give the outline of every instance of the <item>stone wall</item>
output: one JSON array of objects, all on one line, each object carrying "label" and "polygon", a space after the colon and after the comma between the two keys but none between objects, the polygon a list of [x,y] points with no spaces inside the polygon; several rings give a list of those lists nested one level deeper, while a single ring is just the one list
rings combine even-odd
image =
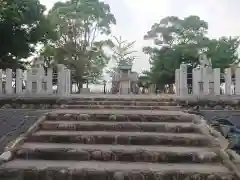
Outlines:
[{"label": "stone wall", "polygon": [[[48,68],[46,72],[45,71],[43,67],[38,67],[36,68],[32,68],[25,72],[21,69],[17,69],[15,75],[15,77],[13,77],[13,73],[14,74],[12,69],[8,69],[4,70],[0,69],[0,96],[11,95],[15,94],[19,95],[24,94],[54,94],[53,89],[53,70],[52,68]],[[71,73],[69,69],[66,69],[64,65],[59,64],[58,66],[57,73],[57,93],[60,95],[70,94],[71,88]],[[15,83],[15,89],[13,86]]]},{"label": "stone wall", "polygon": [[[212,95],[217,96],[221,94],[220,91],[220,85],[221,75],[220,68],[213,69],[210,67],[199,66],[201,67],[194,68],[192,71],[192,94],[195,95]],[[234,95],[232,94],[240,95],[240,68],[235,68],[237,69],[233,72],[232,68],[227,68],[222,75],[224,79],[225,83],[225,87],[224,87],[226,96],[227,95]],[[186,64],[181,64],[179,70],[178,68],[175,72],[175,80],[176,94],[181,97],[185,96],[189,94],[188,87],[188,74],[187,69],[188,65]],[[235,79],[233,79],[233,74],[235,77]],[[234,89],[233,91],[233,87],[234,85]]]}]

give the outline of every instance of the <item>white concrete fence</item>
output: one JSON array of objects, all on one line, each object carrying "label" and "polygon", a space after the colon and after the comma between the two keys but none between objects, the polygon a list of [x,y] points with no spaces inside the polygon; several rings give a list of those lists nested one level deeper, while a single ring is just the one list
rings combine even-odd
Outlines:
[{"label": "white concrete fence", "polygon": [[[199,68],[194,68],[192,71],[192,95],[197,95],[195,96],[204,95],[212,95],[216,96],[220,95],[220,87],[221,85],[220,81],[221,75],[220,68],[213,69],[209,67],[200,66]],[[231,72],[231,68],[226,68],[223,75],[225,82],[224,88],[225,90],[225,95],[240,95],[240,68],[236,68],[236,72]],[[184,96],[189,95],[189,93],[187,81],[188,75],[187,68],[187,64],[181,64],[179,70],[178,68],[175,72],[175,79],[176,95],[179,96]],[[232,77],[232,73],[235,73],[235,81],[233,81]],[[234,92],[236,93],[233,93],[233,86],[234,88]]]},{"label": "white concrete fence", "polygon": [[[13,84],[14,77],[13,79],[13,73],[12,69],[6,69],[4,74],[4,70],[0,69],[0,95],[2,96],[6,94],[7,95],[11,95],[18,94],[16,95],[33,94],[37,94],[42,95],[46,94],[50,95],[54,93],[53,90],[53,70],[52,68],[48,68],[46,74],[43,67],[39,67],[37,68],[33,68],[25,72],[21,69],[17,69],[16,71],[15,82],[15,90],[14,91]],[[64,65],[60,64],[57,67],[57,94],[60,95],[69,95],[71,92],[71,74],[70,70],[65,67]],[[25,89],[23,89],[23,85],[25,85]],[[5,85],[3,87],[3,81]]]}]

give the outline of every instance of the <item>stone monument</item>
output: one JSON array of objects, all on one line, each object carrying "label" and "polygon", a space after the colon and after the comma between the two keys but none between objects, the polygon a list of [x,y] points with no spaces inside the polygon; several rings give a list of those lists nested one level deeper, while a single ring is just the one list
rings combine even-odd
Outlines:
[{"label": "stone monument", "polygon": [[131,85],[130,79],[129,75],[131,71],[131,66],[130,66],[124,65],[126,66],[120,66],[119,68],[120,72],[119,87],[119,93],[122,94],[130,94],[131,92],[130,93],[131,87],[130,89]]},{"label": "stone monument", "polygon": [[132,66],[130,65],[122,65],[118,67],[114,73],[112,79],[112,92],[113,94],[117,93],[122,94],[127,94],[136,93],[138,92],[137,83],[138,77],[138,73],[130,71],[132,70]]},{"label": "stone monument", "polygon": [[213,72],[211,60],[209,57],[208,59],[205,53],[201,53],[199,56],[200,72],[199,91],[200,92],[206,95],[209,94],[213,94],[214,92],[214,83]]},{"label": "stone monument", "polygon": [[[45,83],[44,80],[45,73],[44,68],[44,61],[42,57],[38,57],[40,58],[35,58],[33,61],[32,67],[31,68],[30,73],[28,77],[27,83],[32,84],[31,87],[31,92],[36,93],[42,93],[43,89],[45,89],[44,85],[43,84]],[[29,77],[30,75],[31,77],[31,78]],[[30,92],[30,89],[29,90]]]}]

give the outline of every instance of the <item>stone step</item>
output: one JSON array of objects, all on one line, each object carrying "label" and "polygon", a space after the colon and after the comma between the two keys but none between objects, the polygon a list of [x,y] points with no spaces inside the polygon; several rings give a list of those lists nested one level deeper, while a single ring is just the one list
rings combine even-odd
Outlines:
[{"label": "stone step", "polygon": [[47,119],[50,120],[66,120],[71,121],[75,120],[88,121],[120,121],[147,122],[192,122],[193,120],[193,116],[186,113],[184,113],[180,111],[167,111],[145,110],[127,110],[105,109],[94,109],[94,112],[93,110],[85,109],[83,110],[63,109],[61,110],[57,110],[53,112],[47,114]]},{"label": "stone step", "polygon": [[95,105],[89,104],[87,105],[64,105],[60,108],[66,109],[64,108],[71,109],[117,109],[140,110],[166,110],[164,111],[173,110],[180,110],[180,106],[143,106],[131,105],[133,106],[127,105],[114,105],[116,104],[108,105]]},{"label": "stone step", "polygon": [[16,158],[29,159],[56,160],[72,160],[81,161],[88,160],[109,161],[142,162],[150,162],[185,163],[220,163],[221,161],[220,157],[209,148],[183,147],[159,146],[135,146],[113,145],[98,145],[76,144],[68,144],[46,143],[24,143],[20,148],[16,154]]},{"label": "stone step", "polygon": [[220,164],[170,164],[148,163],[144,163],[134,162],[130,163],[118,162],[111,162],[89,161],[55,161],[33,160],[19,160],[17,159],[0,166],[0,179],[8,177],[14,177],[18,176],[20,180],[21,179],[27,180],[29,179],[33,180],[38,178],[43,180],[47,179],[56,180],[64,180],[69,179],[76,180],[80,179],[103,180],[111,179],[112,180],[121,180],[125,179],[144,180],[174,179],[183,180],[190,179],[213,180],[231,180],[236,179],[233,173],[232,173],[225,167]]},{"label": "stone step", "polygon": [[176,102],[172,101],[167,102],[167,101],[160,102],[150,101],[149,102],[147,101],[115,101],[103,100],[105,101],[88,101],[90,100],[85,101],[81,100],[76,100],[78,101],[71,101],[66,103],[69,105],[117,105],[134,106],[177,106],[178,104]]},{"label": "stone step", "polygon": [[183,133],[200,133],[200,129],[195,124],[191,123],[185,123],[179,122],[173,123],[175,122],[166,123],[168,122],[121,122],[99,121],[101,122],[95,121],[44,121],[40,126],[42,130],[59,130],[80,131],[122,131],[122,132],[126,131],[131,132],[131,131],[150,132],[162,132]]},{"label": "stone step", "polygon": [[101,98],[99,95],[95,96],[92,96],[84,95],[81,97],[78,95],[73,98],[68,97],[67,100],[68,103],[74,102],[85,101],[120,101],[131,102],[135,101],[140,102],[175,102],[176,96],[169,97],[157,96],[155,95],[151,97],[152,96],[148,96],[140,95],[138,97],[135,95],[118,95],[114,94],[116,95],[107,95],[105,96],[101,95]]},{"label": "stone step", "polygon": [[188,133],[167,133],[145,132],[127,132],[109,131],[111,132],[103,131],[39,131],[34,133],[25,140],[28,142],[41,142],[64,143],[72,143],[95,144],[108,144],[131,145],[160,145],[183,146],[205,146],[210,145],[210,140],[205,136],[200,134]]}]

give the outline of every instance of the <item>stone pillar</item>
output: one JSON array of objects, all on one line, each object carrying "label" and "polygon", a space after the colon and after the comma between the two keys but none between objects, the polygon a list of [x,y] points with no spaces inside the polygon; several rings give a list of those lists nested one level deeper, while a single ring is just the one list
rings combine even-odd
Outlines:
[{"label": "stone pillar", "polygon": [[180,84],[180,71],[181,70],[177,69],[175,71],[175,87],[176,95],[179,96],[180,94],[180,90],[179,92],[180,88],[179,86]]},{"label": "stone pillar", "polygon": [[43,67],[41,67],[37,69],[37,78],[36,76],[37,80],[37,89],[36,93],[39,94],[43,93],[43,81],[44,71]]},{"label": "stone pillar", "polygon": [[27,73],[26,89],[28,93],[32,93],[32,70],[28,70]]},{"label": "stone pillar", "polygon": [[12,94],[13,93],[12,82],[12,69],[6,69],[6,79],[5,90],[6,94]]},{"label": "stone pillar", "polygon": [[199,72],[199,78],[198,87],[199,95],[203,95],[204,89],[204,85],[203,84],[204,82],[203,77],[204,79],[203,71],[204,73],[203,67],[200,67]]},{"label": "stone pillar", "polygon": [[71,80],[71,71],[68,69],[65,70],[65,75],[66,81],[65,79],[66,84],[65,85],[66,89],[65,93],[66,95],[70,95],[71,93],[71,87],[72,89]]},{"label": "stone pillar", "polygon": [[17,69],[16,72],[16,94],[22,94],[23,93],[22,89],[23,79],[23,74],[22,69]]},{"label": "stone pillar", "polygon": [[236,82],[235,87],[235,93],[236,95],[240,95],[240,68],[236,68],[235,75],[235,84]]},{"label": "stone pillar", "polygon": [[220,68],[215,68],[213,74],[214,72],[213,76],[214,80],[213,78],[214,86],[214,95],[220,95]]},{"label": "stone pillar", "polygon": [[200,74],[201,76],[200,71],[198,68],[194,68],[192,72],[192,83],[193,93],[194,95],[198,95],[200,94],[199,83],[201,80]]},{"label": "stone pillar", "polygon": [[232,77],[230,76],[232,76],[231,72],[231,68],[227,68],[226,70],[225,68],[225,94],[227,95],[231,95],[232,94],[231,90],[232,82]]},{"label": "stone pillar", "polygon": [[209,95],[209,77],[208,74],[209,76],[209,71],[208,67],[203,67],[203,94],[205,95]]},{"label": "stone pillar", "polygon": [[0,96],[3,92],[3,81],[2,77],[3,73],[2,69],[0,69]]},{"label": "stone pillar", "polygon": [[52,68],[48,68],[47,71],[47,78],[46,76],[47,82],[47,94],[53,94],[53,69]]},{"label": "stone pillar", "polygon": [[187,65],[185,64],[181,64],[180,67],[180,86],[179,84],[180,90],[180,96],[184,96],[188,94],[187,83]]},{"label": "stone pillar", "polygon": [[64,65],[60,64],[58,64],[58,72],[57,87],[57,93],[60,95],[64,95],[65,91],[65,69]]}]

